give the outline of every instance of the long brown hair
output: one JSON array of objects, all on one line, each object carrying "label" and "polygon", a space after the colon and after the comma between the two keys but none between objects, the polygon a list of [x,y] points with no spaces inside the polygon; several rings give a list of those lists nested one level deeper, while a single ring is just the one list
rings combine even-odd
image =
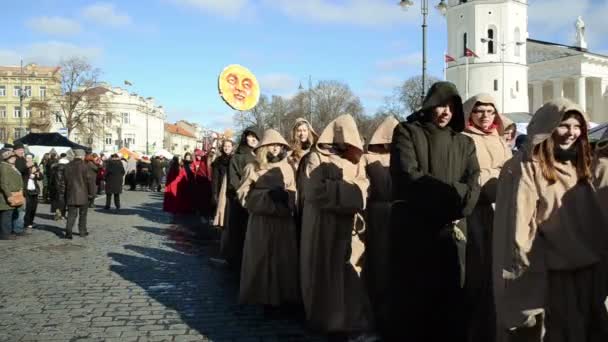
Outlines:
[{"label": "long brown hair", "polygon": [[305,125],[307,126],[309,132],[308,139],[312,147],[315,143],[315,137],[314,132],[310,124],[306,121],[299,121],[292,129],[292,157],[299,161],[303,156],[305,154],[303,149],[302,144],[296,136],[297,130],[300,126]]},{"label": "long brown hair", "polygon": [[[579,182],[584,181],[588,181],[592,178],[591,169],[592,158],[591,147],[588,138],[588,132],[587,123],[583,116],[578,111],[570,111],[565,113],[561,120],[561,122],[570,118],[574,118],[578,120],[581,126],[581,133],[575,143],[577,153],[577,157],[575,165]],[[557,180],[557,172],[555,166],[556,161],[554,153],[555,143],[552,137],[533,147],[533,154],[539,161],[542,175],[550,184],[554,184]]]}]

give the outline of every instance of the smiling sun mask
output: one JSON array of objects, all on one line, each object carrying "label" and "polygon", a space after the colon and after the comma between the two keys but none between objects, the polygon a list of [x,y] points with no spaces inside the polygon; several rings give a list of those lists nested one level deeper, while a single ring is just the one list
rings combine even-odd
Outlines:
[{"label": "smiling sun mask", "polygon": [[248,69],[240,65],[233,64],[226,67],[221,73],[219,77],[218,83],[220,95],[227,104],[234,109],[242,111],[246,111],[252,109],[257,105],[260,94],[260,88],[256,78]]}]

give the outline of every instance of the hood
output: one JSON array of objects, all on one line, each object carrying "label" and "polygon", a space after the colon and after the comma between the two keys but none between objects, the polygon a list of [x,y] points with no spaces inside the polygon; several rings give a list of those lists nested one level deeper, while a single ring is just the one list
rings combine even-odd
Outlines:
[{"label": "hood", "polygon": [[[312,139],[311,143],[313,144],[317,141],[319,137],[310,123],[310,122],[303,118],[297,118],[292,128],[291,135],[292,141],[294,144],[299,140],[297,139],[296,138],[296,129],[300,124],[305,123],[308,127],[313,139]],[[310,137],[309,135],[309,140],[311,140]]]},{"label": "hood", "polygon": [[[485,93],[480,93],[470,98],[463,104],[464,120],[466,127],[468,127],[471,114],[473,109],[477,103],[490,104],[495,108],[496,114],[494,123],[497,125],[497,131],[501,136],[504,132],[505,128],[514,123],[505,117],[501,114],[496,101],[494,97],[489,94]],[[507,124],[507,119],[510,124]]]},{"label": "hood", "polygon": [[363,151],[363,144],[357,128],[356,123],[352,116],[348,114],[344,114],[331,121],[322,132],[316,145],[318,151],[324,154],[332,154],[326,149],[321,146],[325,144],[331,144],[344,143]]},{"label": "hood", "polygon": [[586,115],[579,105],[565,98],[557,98],[543,105],[534,115],[527,128],[527,133],[529,140],[529,149],[541,143],[550,138],[554,131],[559,125],[565,113],[571,111],[575,111],[581,114],[585,122],[583,124],[588,126],[588,119]]},{"label": "hood", "polygon": [[264,132],[263,137],[261,141],[257,147],[253,150],[255,151],[260,148],[266,146],[274,144],[279,144],[284,146],[287,150],[291,149],[286,141],[281,135],[279,132],[273,129],[269,129]]},{"label": "hood", "polygon": [[596,143],[596,149],[600,150],[604,150],[608,151],[608,138],[604,138]]},{"label": "hood", "polygon": [[455,111],[451,120],[448,125],[450,127],[457,132],[462,132],[465,127],[464,110],[463,112],[462,100],[455,85],[450,82],[443,82],[437,82],[432,85],[426,95],[420,110],[408,116],[407,121],[412,122],[418,121],[421,122],[430,121],[431,110],[436,107],[444,104],[451,100],[454,100]]},{"label": "hood", "polygon": [[196,148],[194,151],[194,156],[200,156],[200,157],[204,156],[204,153],[202,149]]},{"label": "hood", "polygon": [[260,139],[260,135],[258,129],[254,126],[250,126],[243,131],[240,138],[239,145],[246,145],[246,137],[249,133],[253,133],[258,139],[259,140]]},{"label": "hood", "polygon": [[394,129],[400,122],[393,116],[387,116],[377,128],[370,138],[368,144],[369,145],[389,144],[392,142],[392,138]]}]

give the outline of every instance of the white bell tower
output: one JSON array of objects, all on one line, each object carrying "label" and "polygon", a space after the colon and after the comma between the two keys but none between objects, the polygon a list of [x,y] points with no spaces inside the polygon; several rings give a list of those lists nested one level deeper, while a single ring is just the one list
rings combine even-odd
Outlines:
[{"label": "white bell tower", "polygon": [[[446,78],[457,86],[464,100],[481,92],[488,93],[494,96],[499,106],[498,110],[505,113],[529,112],[528,93],[528,71],[526,55],[526,42],[528,35],[528,0],[449,0],[447,13],[448,45],[447,54],[456,60],[447,63]],[[479,57],[469,57],[467,62],[466,51],[467,47]]]}]

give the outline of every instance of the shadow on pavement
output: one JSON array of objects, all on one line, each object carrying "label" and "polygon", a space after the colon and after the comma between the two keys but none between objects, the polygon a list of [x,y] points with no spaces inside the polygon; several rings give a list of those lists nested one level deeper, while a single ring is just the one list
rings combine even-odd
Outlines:
[{"label": "shadow on pavement", "polygon": [[[50,232],[56,235],[57,237],[62,238],[65,234],[65,229],[61,228],[57,226],[46,225],[44,224],[35,224],[33,227],[34,230],[40,230]],[[58,224],[62,224],[60,223],[63,222],[64,227],[65,225],[65,221],[60,221]]]}]

